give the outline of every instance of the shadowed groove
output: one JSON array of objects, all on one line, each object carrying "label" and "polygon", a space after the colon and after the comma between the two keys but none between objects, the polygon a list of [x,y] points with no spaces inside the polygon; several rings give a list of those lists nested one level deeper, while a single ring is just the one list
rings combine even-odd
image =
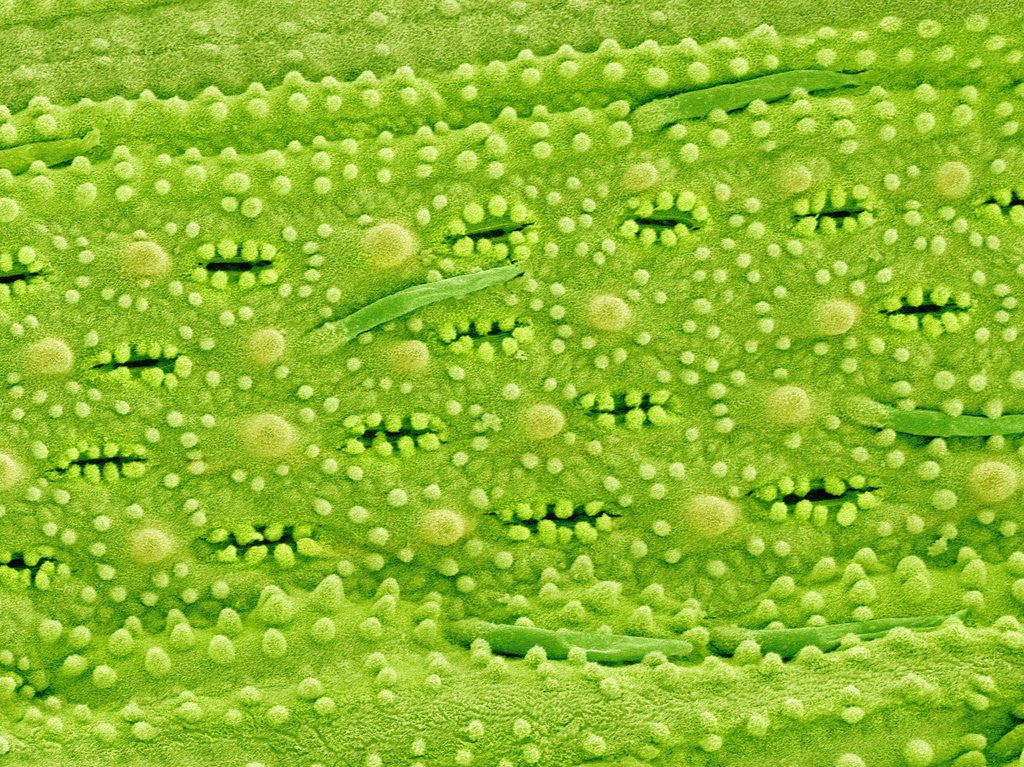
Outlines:
[{"label": "shadowed groove", "polygon": [[205,556],[219,563],[233,563],[241,561],[249,565],[259,564],[269,556],[286,567],[294,560],[294,554],[309,558],[318,556],[322,550],[317,540],[319,536],[316,526],[307,524],[260,523],[231,529],[219,528],[210,531],[195,541]]},{"label": "shadowed groove", "polygon": [[462,235],[455,234],[447,235],[445,239],[449,242],[453,243],[464,237],[473,240],[478,240],[485,239],[494,240],[506,237],[514,232],[520,232],[532,225],[533,222],[523,222],[519,223],[511,223],[504,225],[498,225],[479,230],[469,231]]},{"label": "shadowed groove", "polygon": [[433,451],[438,449],[448,438],[448,427],[442,419],[428,413],[396,414],[384,415],[378,412],[352,415],[345,418],[342,425],[349,435],[342,448],[345,452],[356,454],[371,451],[384,455],[390,455],[394,452],[404,455],[417,450]]},{"label": "shadowed groove", "polygon": [[147,460],[145,448],[141,445],[121,447],[113,443],[105,443],[101,445],[89,445],[68,449],[63,460],[46,473],[53,479],[76,478],[83,478],[91,482],[97,483],[123,478],[137,478],[145,471]]},{"label": "shadowed groove", "polygon": [[578,403],[586,414],[603,426],[624,426],[630,429],[638,429],[648,426],[662,426],[672,421],[672,414],[668,404],[672,394],[667,389],[647,393],[636,389],[624,392],[590,392],[579,396]]}]

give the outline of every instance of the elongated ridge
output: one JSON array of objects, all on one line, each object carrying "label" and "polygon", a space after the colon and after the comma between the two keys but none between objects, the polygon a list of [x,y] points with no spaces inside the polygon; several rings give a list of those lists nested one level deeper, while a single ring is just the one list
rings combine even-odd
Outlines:
[{"label": "elongated ridge", "polygon": [[319,328],[315,332],[322,353],[329,353],[364,332],[423,307],[443,300],[459,298],[495,285],[504,283],[522,274],[522,269],[514,264],[457,276],[434,282],[422,283],[383,297],[364,306],[340,320],[327,323]]},{"label": "elongated ridge", "polygon": [[1012,414],[993,418],[969,415],[951,416],[940,411],[920,409],[910,410],[902,410],[893,408],[882,425],[904,434],[928,437],[981,437],[1024,433],[1024,414]]},{"label": "elongated ridge", "polygon": [[833,71],[808,69],[775,73],[748,80],[724,84],[656,99],[637,108],[632,115],[634,125],[642,132],[653,132],[672,122],[706,117],[714,109],[721,109],[727,112],[743,108],[755,100],[770,102],[785,98],[797,89],[813,92],[840,88],[860,84],[860,75]]},{"label": "elongated ridge", "polygon": [[[758,643],[762,652],[773,652],[784,658],[793,658],[803,647],[814,646],[826,651],[836,649],[844,637],[852,634],[865,641],[882,638],[891,630],[900,627],[915,630],[927,630],[940,627],[951,615],[939,615],[873,619],[865,621],[791,628],[729,631],[712,631],[711,646],[718,653],[732,655],[740,641],[750,639]],[[963,612],[953,614],[957,617],[963,617]]]},{"label": "elongated ridge", "polygon": [[48,168],[68,162],[85,153],[99,144],[101,135],[97,129],[92,129],[81,138],[59,139],[32,143],[0,150],[0,168],[6,169],[16,175],[26,172],[35,160],[41,160]]},{"label": "elongated ridge", "polygon": [[681,658],[689,656],[695,647],[685,640],[573,631],[557,631],[535,627],[509,624],[497,624],[476,620],[463,620],[453,625],[453,634],[466,644],[477,638],[484,639],[493,652],[514,656],[523,656],[534,647],[541,647],[549,659],[566,659],[572,647],[583,649],[588,660],[598,662],[622,663],[639,662],[650,652],[660,652],[671,658]]}]

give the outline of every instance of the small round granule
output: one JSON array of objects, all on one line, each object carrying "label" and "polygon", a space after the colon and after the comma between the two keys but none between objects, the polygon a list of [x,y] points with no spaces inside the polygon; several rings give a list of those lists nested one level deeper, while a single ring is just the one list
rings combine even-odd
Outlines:
[{"label": "small round granule", "polygon": [[105,664],[97,665],[93,670],[92,677],[93,684],[99,689],[108,689],[114,686],[117,682],[117,672],[109,666]]},{"label": "small round granule", "polygon": [[701,537],[710,538],[719,536],[735,524],[738,515],[735,504],[726,498],[710,495],[699,495],[691,498],[687,501],[682,510],[683,519],[692,533]]},{"label": "small round granule", "polygon": [[26,357],[25,362],[27,372],[38,375],[60,375],[68,373],[72,367],[74,357],[70,348],[66,342],[60,338],[48,337],[35,342],[28,346],[25,353]]},{"label": "small round granule", "polygon": [[806,191],[811,185],[813,181],[813,176],[810,170],[804,165],[796,165],[785,168],[779,173],[778,182],[780,190],[786,194],[797,194]]},{"label": "small round granule", "polygon": [[935,181],[936,191],[942,196],[949,198],[956,198],[961,197],[967,193],[971,184],[971,171],[964,163],[957,161],[951,161],[941,164],[936,172]]},{"label": "small round granule", "polygon": [[279,458],[288,453],[295,441],[296,436],[295,431],[290,423],[276,414],[268,413],[263,413],[248,418],[243,424],[241,430],[242,441],[247,451],[254,457],[274,459]]},{"label": "small round granule", "polygon": [[527,409],[524,415],[523,423],[526,436],[532,440],[543,440],[552,438],[561,432],[565,425],[565,417],[561,410],[551,404],[536,404]]},{"label": "small round granule", "polygon": [[151,565],[163,561],[170,553],[172,549],[172,542],[169,536],[162,530],[155,528],[144,528],[134,532],[129,539],[129,554],[132,560],[141,565]]},{"label": "small round granule", "polygon": [[253,363],[261,367],[267,367],[276,363],[283,357],[285,346],[285,337],[277,328],[268,327],[257,330],[250,335],[247,342],[247,352],[250,359]]},{"label": "small round granule", "polygon": [[955,492],[947,488],[942,488],[932,493],[931,499],[931,503],[938,511],[949,511],[956,507],[959,500]]},{"label": "small round granule", "polygon": [[262,652],[269,657],[278,658],[285,656],[288,650],[287,638],[278,629],[272,628],[268,628],[263,635],[261,645]]},{"label": "small round granule", "polygon": [[396,267],[403,263],[415,253],[417,248],[415,237],[405,228],[398,224],[390,222],[384,222],[374,226],[364,232],[362,239],[362,250],[374,266],[380,269],[388,269]]},{"label": "small round granule", "polygon": [[4,197],[0,199],[0,222],[5,223],[11,223],[20,215],[20,207],[15,199]]},{"label": "small round granule", "polygon": [[169,271],[170,259],[163,247],[152,241],[143,240],[131,242],[121,251],[119,260],[122,271],[129,276],[141,278],[155,278],[163,276]]},{"label": "small round granule", "polygon": [[428,366],[430,359],[430,350],[424,342],[414,339],[410,339],[394,343],[389,349],[387,355],[389,364],[396,372],[406,374],[415,374],[424,371]]},{"label": "small round granule", "polygon": [[422,539],[429,544],[437,546],[448,546],[458,541],[465,533],[466,525],[464,517],[455,511],[444,509],[438,509],[427,513],[420,519],[419,528]]},{"label": "small round granule", "polygon": [[614,295],[596,295],[590,301],[587,308],[587,318],[590,325],[594,328],[601,331],[615,332],[623,330],[629,323],[632,318],[632,311],[626,302]]},{"label": "small round granule", "polygon": [[651,162],[644,162],[629,166],[624,173],[623,178],[623,187],[626,192],[633,193],[643,191],[652,187],[658,182],[659,174],[657,169]]},{"label": "small round granule", "polygon": [[931,745],[927,741],[920,739],[912,739],[906,745],[904,751],[904,757],[908,767],[927,767],[933,763],[934,755],[934,751]]},{"label": "small round granule", "polygon": [[5,453],[0,453],[0,490],[5,490],[11,488],[23,478],[24,472],[20,464],[11,456]]},{"label": "small round granule", "polygon": [[144,667],[150,675],[158,678],[166,676],[170,672],[172,664],[171,659],[163,648],[157,646],[149,648],[146,653],[144,661]]},{"label": "small round granule", "polygon": [[838,757],[835,763],[835,767],[866,767],[866,764],[860,756],[854,753],[844,753]]},{"label": "small round granule", "polygon": [[1018,488],[1018,479],[1017,472],[1010,466],[1004,462],[991,460],[982,462],[974,466],[969,475],[968,482],[971,490],[977,499],[983,503],[989,504],[1002,502],[1012,496]]},{"label": "small round granule", "polygon": [[829,336],[840,335],[850,330],[857,319],[857,308],[851,302],[839,299],[825,301],[817,305],[812,314],[813,326],[818,333]]},{"label": "small round granule", "polygon": [[233,663],[235,659],[235,648],[233,643],[230,638],[221,634],[213,636],[210,640],[207,649],[208,657],[215,663],[222,665],[227,665]]},{"label": "small round granule", "polygon": [[783,425],[794,425],[806,421],[811,414],[812,404],[807,392],[801,387],[790,385],[786,385],[776,388],[767,398],[765,404],[765,413],[768,418],[776,423]]}]

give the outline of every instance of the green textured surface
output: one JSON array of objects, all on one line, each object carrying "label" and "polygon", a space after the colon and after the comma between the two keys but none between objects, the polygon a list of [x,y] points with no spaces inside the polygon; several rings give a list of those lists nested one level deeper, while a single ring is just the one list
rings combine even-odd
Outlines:
[{"label": "green textured surface", "polygon": [[1024,270],[1023,15],[1009,3],[956,12],[937,3],[737,5],[567,2],[55,2],[0,2],[0,315],[0,767],[180,765],[206,767],[1007,767],[1024,765],[1024,356],[1019,303]]}]

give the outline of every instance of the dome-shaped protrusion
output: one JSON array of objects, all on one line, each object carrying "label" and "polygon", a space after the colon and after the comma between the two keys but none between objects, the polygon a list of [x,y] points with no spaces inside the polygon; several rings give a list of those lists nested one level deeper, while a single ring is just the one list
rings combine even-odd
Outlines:
[{"label": "dome-shaped protrusion", "polygon": [[531,406],[525,412],[523,422],[524,432],[528,439],[539,441],[552,438],[561,432],[565,425],[565,417],[561,410],[550,404],[543,403]]},{"label": "dome-shaped protrusion", "polygon": [[813,325],[813,330],[818,334],[826,336],[840,335],[849,331],[856,321],[858,314],[857,307],[851,302],[840,299],[831,299],[822,302],[815,307],[811,315],[811,321]]},{"label": "dome-shaped protrusion", "polygon": [[698,536],[708,538],[719,536],[734,525],[738,517],[738,513],[735,503],[721,496],[707,495],[698,495],[689,499],[683,506],[682,515],[689,531]]},{"label": "dome-shaped protrusion", "polygon": [[20,463],[13,457],[6,453],[0,453],[0,490],[6,490],[17,484],[24,476],[24,470]]},{"label": "dome-shaped protrusion", "polygon": [[466,521],[462,514],[448,509],[438,509],[426,513],[420,520],[419,528],[422,539],[429,544],[439,546],[448,546],[458,541],[466,532]]},{"label": "dome-shaped protrusion", "polygon": [[165,249],[156,242],[145,240],[129,242],[120,253],[119,260],[121,270],[128,276],[138,278],[158,278],[166,275],[170,267],[170,258]]},{"label": "dome-shaped protrusion", "polygon": [[629,193],[637,193],[648,189],[657,184],[659,177],[659,173],[657,168],[653,163],[647,162],[641,162],[629,166],[625,171],[623,175],[623,190]]},{"label": "dome-shaped protrusion", "polygon": [[938,167],[935,177],[935,188],[939,195],[948,198],[956,198],[963,197],[970,189],[972,177],[971,172],[967,165],[958,161],[950,161],[942,164]]},{"label": "dome-shaped protrusion", "polygon": [[256,617],[265,624],[272,626],[283,626],[292,620],[296,612],[296,606],[293,599],[278,586],[271,584],[264,587],[260,595],[255,611]]},{"label": "dome-shaped protrusion", "polygon": [[424,342],[416,339],[410,339],[394,343],[388,350],[387,356],[389,364],[395,372],[409,375],[421,373],[427,368],[430,360],[430,350]]},{"label": "dome-shaped protrusion", "polygon": [[614,332],[621,331],[628,325],[632,318],[632,310],[626,302],[617,296],[603,294],[594,296],[590,301],[587,307],[587,319],[591,327],[601,331]]},{"label": "dome-shaped protrusion", "polygon": [[968,481],[970,489],[979,501],[986,504],[992,504],[1001,502],[1009,498],[1016,492],[1019,482],[1017,472],[1009,465],[1001,461],[989,460],[976,464],[969,474]]},{"label": "dome-shaped protrusion", "polygon": [[768,419],[777,424],[788,426],[796,425],[804,422],[811,416],[812,408],[811,399],[803,388],[792,385],[786,385],[775,388],[767,397],[765,403],[765,414]]},{"label": "dome-shaped protrusion", "polygon": [[74,356],[68,344],[62,339],[54,337],[47,337],[34,342],[27,347],[25,354],[25,368],[30,374],[45,376],[66,375],[72,368]]},{"label": "dome-shaped protrusion", "polygon": [[780,191],[788,195],[801,193],[809,189],[813,181],[813,174],[807,167],[801,164],[797,164],[782,169],[779,174],[778,181]]},{"label": "dome-shaped protrusion", "polygon": [[249,358],[254,364],[260,367],[268,367],[280,361],[284,355],[285,347],[285,338],[279,329],[268,327],[254,331],[248,338],[246,348]]},{"label": "dome-shaped protrusion", "polygon": [[277,459],[287,454],[294,444],[296,437],[294,427],[282,417],[271,413],[263,413],[252,416],[244,421],[241,430],[241,436],[244,447],[252,455],[259,458]]},{"label": "dome-shaped protrusion", "polygon": [[128,544],[130,558],[137,563],[143,565],[153,565],[165,560],[172,550],[173,542],[166,532],[160,529],[151,527],[137,530],[130,536]]},{"label": "dome-shaped protrusion", "polygon": [[399,266],[410,258],[417,250],[416,239],[412,233],[404,227],[396,223],[390,222],[383,222],[372,227],[364,232],[362,239],[362,250],[372,264],[379,269],[389,269]]}]

